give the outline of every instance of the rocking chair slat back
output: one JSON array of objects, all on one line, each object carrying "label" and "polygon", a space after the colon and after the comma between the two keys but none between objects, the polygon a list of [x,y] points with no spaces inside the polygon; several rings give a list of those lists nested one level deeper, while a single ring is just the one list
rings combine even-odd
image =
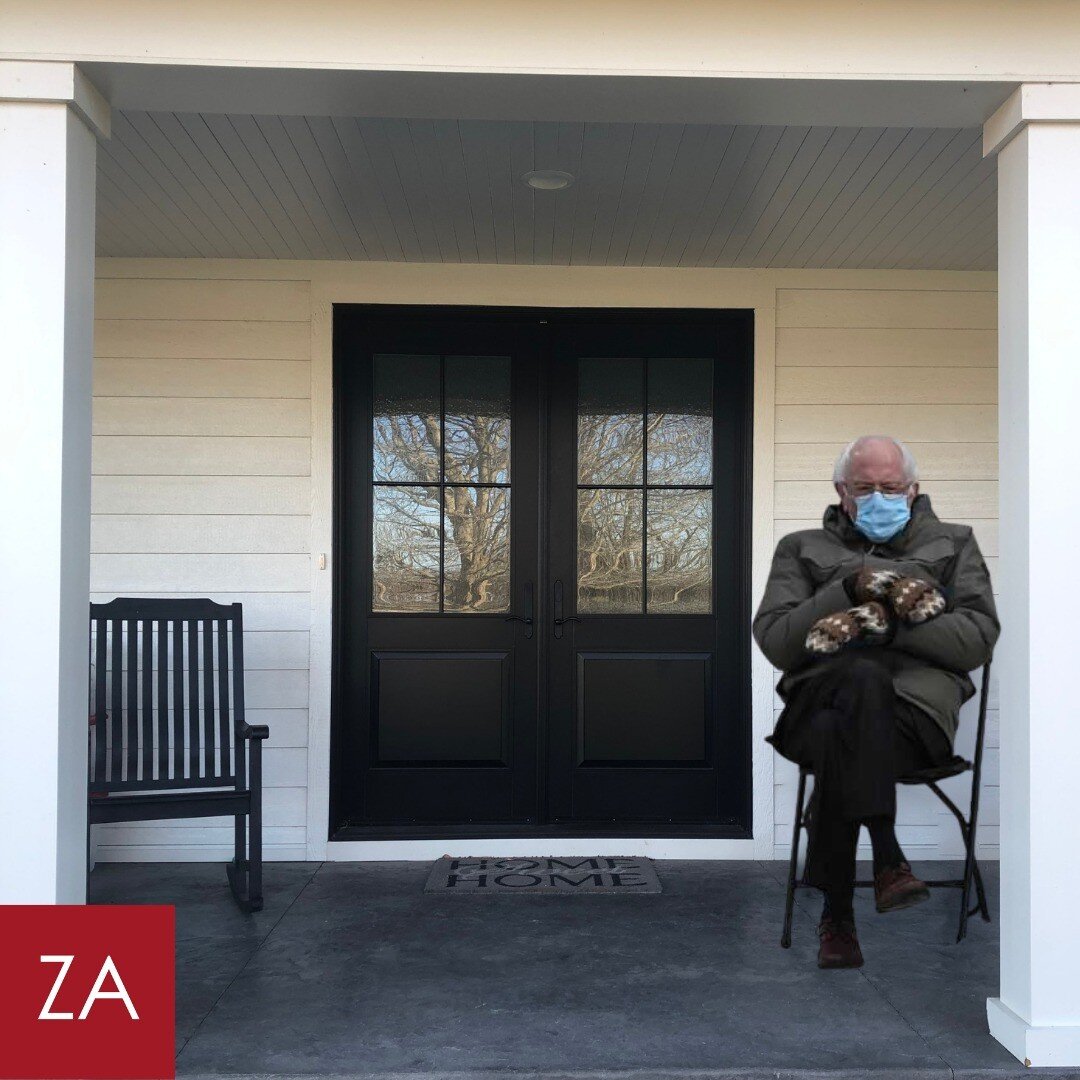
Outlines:
[{"label": "rocking chair slat back", "polygon": [[90,792],[147,792],[198,787],[244,787],[246,780],[243,754],[237,751],[244,724],[242,682],[242,605],[222,605],[209,600],[123,598],[90,607],[93,668],[94,723],[91,730]]}]

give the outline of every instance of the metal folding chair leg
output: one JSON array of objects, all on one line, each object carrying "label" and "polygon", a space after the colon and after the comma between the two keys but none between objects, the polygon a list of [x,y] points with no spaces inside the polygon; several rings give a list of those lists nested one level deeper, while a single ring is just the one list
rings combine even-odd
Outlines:
[{"label": "metal folding chair leg", "polygon": [[786,885],[785,904],[785,914],[781,942],[782,948],[790,948],[791,942],[793,913],[800,835],[802,829],[806,780],[806,773],[800,769],[795,817],[792,838],[792,844]]},{"label": "metal folding chair leg", "polygon": [[[961,888],[961,908],[957,938],[958,943],[965,938],[968,918],[977,911],[986,922],[991,921],[982,878],[975,851],[978,806],[977,800],[973,798],[973,810],[971,819],[966,822],[958,814],[965,847],[965,865]],[[970,898],[971,886],[974,881],[976,896],[976,903],[974,907],[970,906]]]},{"label": "metal folding chair leg", "polygon": [[973,878],[976,890],[977,902],[976,906],[972,911],[979,911],[984,921],[991,922],[991,917],[989,911],[979,865],[976,858],[973,864]]},{"label": "metal folding chair leg", "polygon": [[[956,942],[960,942],[966,934],[966,928],[968,917],[977,910],[985,921],[991,921],[980,870],[975,855],[975,842],[978,808],[977,798],[973,798],[972,818],[967,819],[955,804],[936,783],[926,784],[954,816],[960,829],[965,851],[965,862],[963,876],[960,881],[961,899],[958,931]],[[977,903],[974,908],[970,908],[970,896],[972,881],[975,885]]]}]

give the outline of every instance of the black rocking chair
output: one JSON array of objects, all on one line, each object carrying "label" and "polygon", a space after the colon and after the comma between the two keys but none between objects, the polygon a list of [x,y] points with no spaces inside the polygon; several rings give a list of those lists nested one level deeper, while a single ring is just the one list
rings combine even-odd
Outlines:
[{"label": "black rocking chair", "polygon": [[207,599],[164,599],[118,598],[108,603],[90,605],[91,654],[94,659],[93,704],[90,733],[88,825],[97,823],[219,816],[234,816],[234,858],[226,867],[229,884],[239,906],[248,913],[262,909],[262,743],[269,735],[268,727],[245,722],[242,604],[222,605]]},{"label": "black rocking chair", "polygon": [[[991,661],[983,666],[978,706],[978,721],[973,762],[956,755],[942,765],[897,778],[899,783],[910,785],[923,784],[930,788],[957,820],[965,847],[965,860],[963,878],[928,880],[926,884],[933,887],[958,888],[961,896],[957,944],[965,937],[968,917],[979,912],[985,921],[991,921],[983,884],[975,853],[984,741],[990,681]],[[796,879],[801,830],[808,827],[805,805],[806,778],[813,773],[809,768],[800,767],[791,851],[787,879],[784,922],[781,943],[784,948],[790,948],[795,891],[797,887],[809,887],[804,871],[801,881]],[[962,812],[941,788],[939,782],[972,770],[972,783],[969,815],[966,819]],[[855,887],[873,887],[873,880],[856,880]],[[972,883],[976,890],[977,903],[969,907]]]}]

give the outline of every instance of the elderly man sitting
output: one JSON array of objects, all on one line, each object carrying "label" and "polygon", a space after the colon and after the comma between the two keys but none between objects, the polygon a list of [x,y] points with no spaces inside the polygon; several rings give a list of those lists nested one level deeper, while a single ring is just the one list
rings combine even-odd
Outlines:
[{"label": "elderly man sitting", "polygon": [[833,478],[840,504],[827,507],[822,528],[791,533],[778,543],[764,596],[754,620],[753,635],[767,658],[784,673],[777,688],[786,705],[769,740],[783,756],[813,769],[816,784],[810,806],[808,881],[824,891],[818,960],[820,967],[858,967],[863,963],[852,906],[856,848],[861,823],[867,825],[873,849],[876,910],[893,911],[928,898],[927,886],[913,875],[895,836],[896,778],[908,772],[949,760],[961,704],[975,692],[967,673],[986,662],[1000,632],[988,572],[970,527],[941,522],[918,487],[915,463],[905,446],[889,436],[863,436],[849,445],[837,461]]}]

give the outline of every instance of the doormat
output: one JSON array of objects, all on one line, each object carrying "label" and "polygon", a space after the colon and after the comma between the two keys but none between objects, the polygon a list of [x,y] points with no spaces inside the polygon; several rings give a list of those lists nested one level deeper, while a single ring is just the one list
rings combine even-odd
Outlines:
[{"label": "doormat", "polygon": [[658,894],[662,891],[660,881],[651,860],[646,858],[601,857],[572,858],[541,857],[533,858],[455,858],[446,856],[436,861],[426,882],[424,892],[453,895],[534,894]]}]

